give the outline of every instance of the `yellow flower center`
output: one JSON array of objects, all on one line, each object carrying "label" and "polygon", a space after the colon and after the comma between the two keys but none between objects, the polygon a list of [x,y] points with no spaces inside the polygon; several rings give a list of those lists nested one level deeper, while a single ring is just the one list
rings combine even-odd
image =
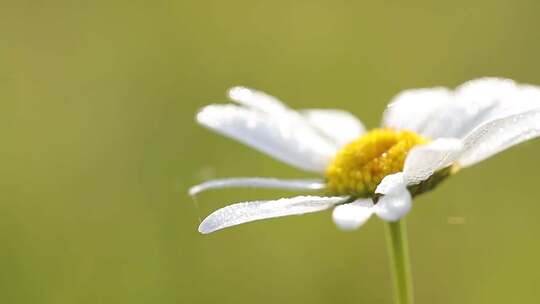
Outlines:
[{"label": "yellow flower center", "polygon": [[385,176],[402,171],[405,159],[408,153],[414,146],[427,143],[428,140],[416,133],[409,131],[398,131],[391,129],[374,129],[356,140],[348,144],[340,150],[326,170],[327,186],[329,193],[341,195],[352,195],[365,197],[373,195],[377,186]]}]

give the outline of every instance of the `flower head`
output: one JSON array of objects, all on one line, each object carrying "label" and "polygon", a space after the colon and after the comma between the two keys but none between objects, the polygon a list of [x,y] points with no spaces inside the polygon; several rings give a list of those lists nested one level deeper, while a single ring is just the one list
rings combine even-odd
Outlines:
[{"label": "flower head", "polygon": [[258,177],[211,180],[191,188],[189,194],[194,195],[205,190],[229,187],[249,187],[276,188],[288,190],[325,191],[323,196],[309,195],[275,200],[255,201],[233,204],[213,212],[200,224],[199,231],[205,233],[256,220],[320,211],[333,208],[333,219],[337,226],[345,230],[357,229],[374,214],[386,221],[397,221],[411,209],[412,197],[432,189],[442,181],[462,168],[470,166],[512,146],[540,135],[540,87],[518,84],[510,79],[484,78],[468,82],[453,90],[438,88],[406,90],[393,99],[384,113],[381,128],[367,132],[361,122],[345,111],[316,109],[296,111],[291,109],[277,99],[259,91],[241,87],[232,88],[227,95],[235,104],[205,106],[197,115],[197,121],[202,125],[224,135],[235,139],[294,167],[319,174],[322,178],[314,180],[290,180]]}]

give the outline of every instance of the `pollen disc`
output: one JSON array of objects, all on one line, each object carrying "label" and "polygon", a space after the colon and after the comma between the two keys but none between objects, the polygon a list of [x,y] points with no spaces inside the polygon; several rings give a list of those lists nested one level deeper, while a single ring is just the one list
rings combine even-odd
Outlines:
[{"label": "pollen disc", "polygon": [[391,129],[374,129],[366,134],[343,147],[337,154],[326,170],[327,186],[328,191],[333,194],[346,195],[353,195],[363,197],[372,196],[377,186],[385,176],[402,171],[405,159],[408,153],[414,146],[427,143],[427,139],[414,132],[402,130],[398,131]]}]

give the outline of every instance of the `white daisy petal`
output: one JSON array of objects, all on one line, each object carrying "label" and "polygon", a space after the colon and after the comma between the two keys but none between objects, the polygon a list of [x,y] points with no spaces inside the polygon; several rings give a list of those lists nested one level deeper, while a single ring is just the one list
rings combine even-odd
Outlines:
[{"label": "white daisy petal", "polygon": [[375,213],[382,219],[386,221],[393,222],[400,220],[403,217],[409,212],[412,206],[412,197],[408,191],[404,191],[397,195],[387,195],[380,198],[378,202],[375,206]]},{"label": "white daisy petal", "polygon": [[460,86],[454,91],[441,88],[410,90],[399,94],[388,107],[383,119],[384,124],[391,127],[413,130],[427,137],[436,138],[446,137],[461,138],[478,126],[495,119],[523,112],[540,107],[540,88],[535,86],[518,84],[511,80],[498,78],[482,78],[467,82]]},{"label": "white daisy petal", "polygon": [[400,192],[404,189],[406,189],[407,184],[406,183],[405,176],[403,172],[399,172],[397,173],[391,174],[384,177],[377,187],[374,193],[385,195],[389,195],[396,194]]},{"label": "white daisy petal", "polygon": [[412,198],[410,192],[408,191],[405,179],[404,174],[400,172],[385,177],[378,186],[375,192],[382,195],[375,206],[375,213],[382,219],[386,221],[391,221],[391,222],[399,220],[409,212],[412,206]]},{"label": "white daisy petal", "polygon": [[233,105],[211,105],[202,109],[197,115],[197,122],[217,132],[235,139],[286,163],[308,171],[322,173],[336,152],[336,148],[327,140],[321,137],[316,131],[301,120],[287,115],[269,115],[253,110]]},{"label": "white daisy petal", "polygon": [[194,186],[189,189],[189,194],[193,196],[208,190],[239,187],[258,188],[268,188],[290,190],[319,190],[325,188],[325,182],[322,180],[312,180],[304,179],[298,180],[256,177],[248,177],[244,178],[232,178],[218,179],[207,181],[198,185]]},{"label": "white daisy petal", "polygon": [[414,89],[403,91],[393,98],[389,104],[383,115],[383,126],[399,129],[405,129],[420,133],[430,124],[432,116],[443,107],[452,102],[452,93],[449,89],[440,87],[425,89]]},{"label": "white daisy petal", "polygon": [[540,108],[523,113],[508,116],[491,121],[475,129],[463,139],[464,147],[464,151],[458,161],[461,166],[465,167],[470,166],[506,149],[525,141],[540,136]]},{"label": "white daisy petal", "polygon": [[460,138],[481,122],[489,118],[495,111],[501,99],[504,99],[510,92],[515,91],[516,86],[513,81],[509,80],[492,78],[483,78],[467,82],[460,86],[453,92],[451,100],[443,105],[431,115],[430,122],[423,129],[421,133],[432,138],[441,137],[451,137]]},{"label": "white daisy petal", "polygon": [[429,143],[413,148],[408,154],[404,164],[403,174],[407,185],[412,185],[417,184],[427,179],[437,171],[453,164],[458,157],[459,157],[463,147],[461,140],[448,138],[441,138]]},{"label": "white daisy petal", "polygon": [[332,214],[333,220],[337,227],[343,230],[352,230],[356,229],[365,223],[371,216],[374,212],[374,205],[371,199],[360,199],[348,204],[339,205],[335,207]]},{"label": "white daisy petal", "polygon": [[330,139],[339,147],[340,147],[358,138],[365,132],[365,128],[361,122],[353,115],[348,112],[340,110],[322,109],[309,109],[307,110],[302,110],[301,113],[317,130]]},{"label": "white daisy petal", "polygon": [[264,201],[256,201],[239,203],[227,206],[214,212],[202,221],[199,227],[199,232],[206,234],[225,228],[245,223],[264,219],[309,213],[325,210],[341,202],[347,198],[341,197],[298,196],[291,198],[283,198],[278,200]]},{"label": "white daisy petal", "polygon": [[275,97],[272,96],[263,92],[248,88],[239,86],[231,88],[228,92],[228,96],[231,100],[250,108],[256,109],[263,112],[277,114],[289,111],[289,108]]},{"label": "white daisy petal", "polygon": [[496,119],[528,111],[540,107],[540,88],[536,86],[524,84],[519,84],[510,79],[494,78],[482,78],[467,82],[456,89],[456,97],[462,105],[470,105],[468,113],[474,113],[476,110],[476,115],[470,120],[465,132],[461,135],[465,135],[481,124]]},{"label": "white daisy petal", "polygon": [[456,89],[454,95],[454,101],[442,109],[432,117],[433,121],[425,131],[428,136],[437,137],[451,137],[462,138],[478,126],[492,120],[530,110],[531,109],[540,107],[540,91],[537,87],[519,84],[510,79],[494,78],[481,78],[464,83]]}]

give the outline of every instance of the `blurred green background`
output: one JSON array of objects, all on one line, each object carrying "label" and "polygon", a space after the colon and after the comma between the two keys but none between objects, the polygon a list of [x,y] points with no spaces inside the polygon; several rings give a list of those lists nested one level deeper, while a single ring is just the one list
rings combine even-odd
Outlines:
[{"label": "blurred green background", "polygon": [[[539,1],[335,1],[323,0],[301,1],[14,1],[0,0],[0,303],[391,303],[392,295],[382,223],[375,219],[356,232],[346,233],[336,230],[328,212],[254,223],[204,236],[195,232],[201,217],[228,203],[257,198],[276,198],[286,194],[278,191],[229,190],[202,194],[196,205],[185,193],[189,186],[211,177],[260,175],[294,178],[306,175],[195,125],[193,115],[204,104],[224,101],[226,88],[238,84],[255,87],[279,96],[295,108],[316,107],[344,108],[358,115],[368,127],[375,127],[388,100],[402,89],[438,85],[454,86],[478,76],[502,76],[540,85]],[[530,141],[467,170],[442,185],[436,191],[418,198],[408,219],[417,303],[536,303],[540,302],[539,218],[540,141]]]}]

